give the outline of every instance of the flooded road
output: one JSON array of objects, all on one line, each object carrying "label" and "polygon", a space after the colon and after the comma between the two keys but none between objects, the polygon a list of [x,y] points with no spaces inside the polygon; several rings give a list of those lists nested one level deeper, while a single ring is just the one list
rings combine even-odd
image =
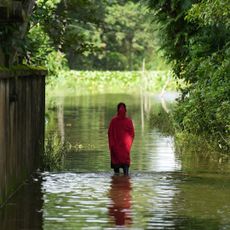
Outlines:
[{"label": "flooded road", "polygon": [[[155,97],[148,97],[142,105],[139,96],[131,95],[105,95],[70,97],[55,99],[56,109],[50,110],[47,115],[46,134],[57,135],[62,142],[67,142],[72,146],[76,146],[75,151],[65,154],[60,171],[38,173],[21,187],[15,195],[4,208],[0,209],[0,229],[12,230],[21,229],[69,230],[82,229],[200,229],[230,229],[230,179],[228,167],[223,168],[204,159],[191,157],[186,158],[186,162],[176,153],[173,136],[165,136],[149,123],[149,117],[151,113],[158,113],[160,106]],[[123,100],[127,105],[128,113],[134,122],[136,133],[131,155],[130,177],[121,176],[114,176],[110,166],[110,160],[107,142],[107,130],[110,119],[116,112],[116,104]]]}]

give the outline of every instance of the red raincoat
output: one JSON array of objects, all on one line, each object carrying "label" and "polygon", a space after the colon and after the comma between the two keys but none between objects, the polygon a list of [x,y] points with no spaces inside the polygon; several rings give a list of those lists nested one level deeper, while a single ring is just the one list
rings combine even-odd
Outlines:
[{"label": "red raincoat", "polygon": [[126,117],[126,112],[123,106],[118,110],[117,116],[113,117],[110,123],[108,131],[109,146],[111,158],[111,167],[121,167],[124,165],[130,165],[130,152],[132,144],[134,137],[134,129],[132,121],[130,118]]}]

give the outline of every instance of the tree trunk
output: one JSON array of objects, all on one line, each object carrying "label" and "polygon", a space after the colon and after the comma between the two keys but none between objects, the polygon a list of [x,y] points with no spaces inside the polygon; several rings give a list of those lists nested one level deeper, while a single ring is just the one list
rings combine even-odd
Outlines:
[{"label": "tree trunk", "polygon": [[[12,39],[17,40],[22,40],[25,36],[28,30],[28,28],[30,17],[32,13],[34,5],[36,0],[15,1],[9,0],[8,2],[11,6],[7,6],[10,12],[8,18],[6,18],[6,22],[3,24],[7,27],[16,25],[15,27],[15,31],[7,36],[4,40],[6,40],[11,41]],[[7,67],[12,66],[13,64],[17,62],[17,44],[12,44],[12,42],[8,42],[8,43],[7,47],[5,47],[7,51],[4,51],[4,46],[1,48],[0,53],[0,65],[3,65]]]},{"label": "tree trunk", "polygon": [[[25,15],[25,20],[19,28],[19,39],[23,39],[25,36],[28,30],[29,23],[30,17],[32,14],[34,5],[35,5],[36,0],[28,0],[23,4],[23,8]],[[17,50],[13,48],[12,55],[9,61],[10,63],[8,64],[13,65],[17,60]]]},{"label": "tree trunk", "polygon": [[0,49],[0,66],[4,66],[5,64],[5,56],[3,52],[1,46]]}]

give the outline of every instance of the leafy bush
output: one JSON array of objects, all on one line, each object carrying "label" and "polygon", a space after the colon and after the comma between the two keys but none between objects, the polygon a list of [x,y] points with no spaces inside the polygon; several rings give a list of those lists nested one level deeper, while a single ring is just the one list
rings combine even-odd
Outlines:
[{"label": "leafy bush", "polygon": [[80,143],[75,143],[74,145],[67,141],[62,142],[61,138],[57,134],[53,132],[49,132],[45,141],[45,150],[43,156],[43,166],[44,170],[53,171],[62,169],[64,163],[64,159],[65,155],[69,153],[82,151],[95,150],[95,146],[91,144],[88,144],[84,145]]},{"label": "leafy bush", "polygon": [[45,143],[45,150],[43,156],[43,168],[46,170],[56,170],[61,168],[63,163],[64,155],[65,155],[68,148],[66,144],[61,143],[61,141],[59,137],[56,134],[52,135],[51,134],[46,138]]},{"label": "leafy bush", "polygon": [[229,153],[230,143],[229,135],[230,131],[230,80],[229,76],[230,64],[230,34],[229,5],[226,0],[217,0],[213,1],[207,0],[198,1],[194,0],[179,1],[171,0],[156,1],[152,0],[148,3],[155,13],[155,18],[161,26],[160,28],[161,44],[167,58],[172,64],[175,77],[180,79],[184,79],[186,84],[181,90],[181,97],[174,112],[175,125],[179,131],[200,135],[213,142],[216,147]]},{"label": "leafy bush", "polygon": [[[174,135],[175,130],[173,124],[173,122],[171,114],[166,112],[161,105],[160,103],[159,106],[154,106],[154,110],[152,111],[151,112],[149,118],[150,126],[159,130],[162,134],[166,136],[170,136]],[[173,106],[169,105],[167,106],[171,107]]]}]

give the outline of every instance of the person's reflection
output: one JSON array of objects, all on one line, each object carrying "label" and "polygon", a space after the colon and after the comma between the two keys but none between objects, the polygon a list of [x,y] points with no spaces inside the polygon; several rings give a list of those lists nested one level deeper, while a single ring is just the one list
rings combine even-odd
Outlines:
[{"label": "person's reflection", "polygon": [[109,206],[109,215],[112,219],[116,225],[125,226],[125,225],[129,225],[132,223],[131,212],[131,202],[132,204],[131,197],[131,186],[130,177],[126,176],[112,176],[111,185],[109,192],[109,197],[111,200],[111,202]]}]

